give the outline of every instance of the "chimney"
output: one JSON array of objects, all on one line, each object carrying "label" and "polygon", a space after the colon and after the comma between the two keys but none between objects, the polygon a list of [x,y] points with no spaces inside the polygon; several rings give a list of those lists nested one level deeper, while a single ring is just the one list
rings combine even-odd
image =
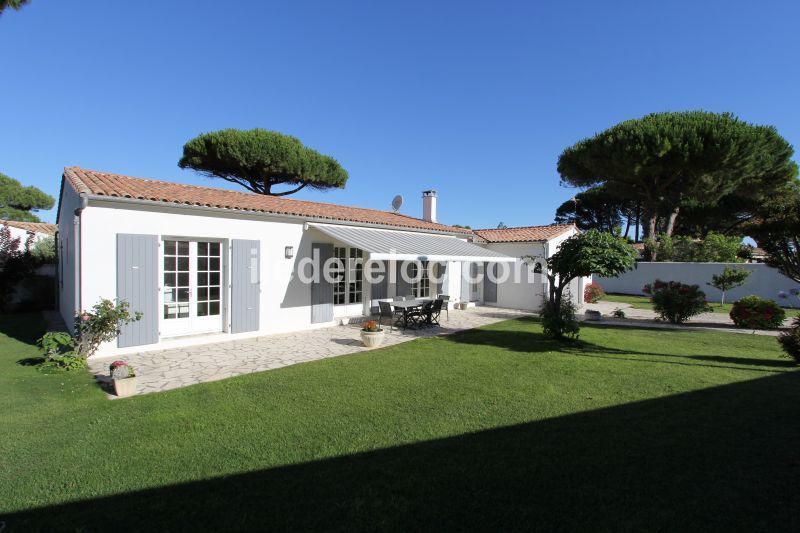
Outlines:
[{"label": "chimney", "polygon": [[423,204],[423,219],[430,222],[437,222],[437,194],[435,190],[427,190],[422,192]]}]

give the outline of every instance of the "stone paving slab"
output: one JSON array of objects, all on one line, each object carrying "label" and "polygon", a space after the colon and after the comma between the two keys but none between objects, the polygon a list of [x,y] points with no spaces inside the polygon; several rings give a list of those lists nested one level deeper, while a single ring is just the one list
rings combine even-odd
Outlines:
[{"label": "stone paving slab", "polygon": [[[90,370],[106,391],[110,390],[108,367],[111,361],[118,359],[128,361],[137,371],[137,394],[159,392],[240,375],[280,368],[299,363],[366,351],[360,340],[360,324],[351,324],[285,334],[280,334],[173,349],[147,352],[125,356],[89,360]],[[449,320],[444,313],[440,320],[442,327],[390,331],[387,325],[383,346],[389,346],[416,339],[448,334],[530,314],[523,311],[486,307],[476,307],[465,310],[451,310]]]}]

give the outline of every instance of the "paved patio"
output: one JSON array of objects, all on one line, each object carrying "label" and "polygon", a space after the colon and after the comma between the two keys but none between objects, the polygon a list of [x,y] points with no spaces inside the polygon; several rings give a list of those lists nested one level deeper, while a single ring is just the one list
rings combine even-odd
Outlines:
[{"label": "paved patio", "polygon": [[[119,357],[133,365],[137,373],[137,395],[169,390],[200,383],[218,380],[240,375],[285,367],[294,364],[365,351],[360,340],[360,325],[350,324],[287,334],[278,334],[248,339],[143,353]],[[449,334],[525,315],[526,312],[487,307],[476,307],[465,310],[450,310],[449,321],[443,313],[441,320],[442,327],[403,331],[396,328],[391,333],[387,326],[384,347],[422,338]],[[101,358],[90,361],[89,366],[98,381],[105,385],[109,384],[108,365],[115,358]]]}]

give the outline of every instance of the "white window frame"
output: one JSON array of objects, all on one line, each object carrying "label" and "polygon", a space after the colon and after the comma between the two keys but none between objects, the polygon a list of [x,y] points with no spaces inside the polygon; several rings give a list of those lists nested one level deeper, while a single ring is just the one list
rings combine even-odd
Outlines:
[{"label": "white window frame", "polygon": [[[411,268],[411,285],[412,295],[416,298],[429,298],[430,294],[429,263],[428,261],[420,261],[422,262],[413,261]],[[421,267],[421,276],[419,276],[419,270]]]},{"label": "white window frame", "polygon": [[334,245],[334,257],[336,261],[333,267],[335,274],[340,280],[334,283],[334,306],[354,305],[363,303],[364,293],[363,250],[354,247]]}]

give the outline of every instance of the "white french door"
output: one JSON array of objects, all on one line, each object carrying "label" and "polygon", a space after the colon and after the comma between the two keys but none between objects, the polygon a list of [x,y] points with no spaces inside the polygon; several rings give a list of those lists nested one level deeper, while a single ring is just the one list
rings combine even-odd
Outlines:
[{"label": "white french door", "polygon": [[223,297],[223,246],[221,242],[183,239],[164,239],[162,259],[162,309],[161,336],[169,336],[215,332],[222,331]]}]

